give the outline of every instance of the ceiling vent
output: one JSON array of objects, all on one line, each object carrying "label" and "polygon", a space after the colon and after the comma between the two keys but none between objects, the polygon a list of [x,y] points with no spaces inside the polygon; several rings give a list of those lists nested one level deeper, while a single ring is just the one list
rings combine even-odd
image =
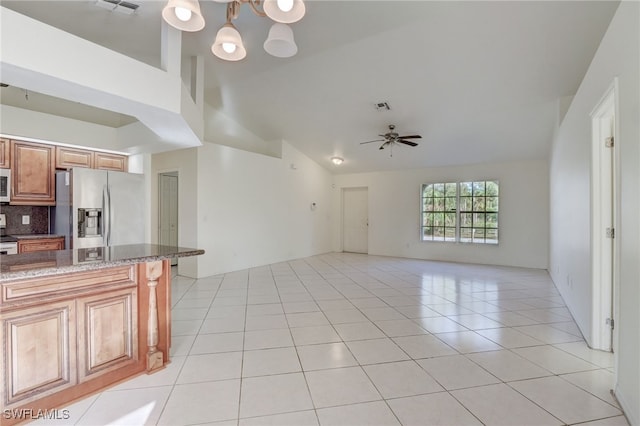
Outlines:
[{"label": "ceiling vent", "polygon": [[379,103],[375,103],[375,106],[376,110],[381,111],[386,111],[390,110],[390,107],[388,103],[386,102],[377,102]]},{"label": "ceiling vent", "polygon": [[107,10],[120,12],[126,14],[134,14],[141,5],[122,0],[97,0],[96,5],[102,8],[109,9]]}]

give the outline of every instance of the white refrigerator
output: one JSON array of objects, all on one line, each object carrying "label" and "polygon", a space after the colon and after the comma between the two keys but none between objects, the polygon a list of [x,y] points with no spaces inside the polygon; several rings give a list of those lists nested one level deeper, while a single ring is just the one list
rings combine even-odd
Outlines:
[{"label": "white refrigerator", "polygon": [[144,175],[138,174],[80,168],[73,169],[56,173],[56,206],[52,213],[52,233],[66,236],[66,248],[72,249],[131,244],[141,244],[146,242],[145,197]]}]

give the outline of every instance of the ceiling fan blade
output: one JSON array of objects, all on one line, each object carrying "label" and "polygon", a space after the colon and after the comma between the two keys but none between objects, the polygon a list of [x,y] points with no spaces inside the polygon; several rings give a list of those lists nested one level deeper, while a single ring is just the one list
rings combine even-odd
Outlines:
[{"label": "ceiling fan blade", "polygon": [[397,139],[398,144],[399,143],[402,143],[411,146],[417,146],[418,144],[414,142],[410,141],[408,141],[401,139]]},{"label": "ceiling fan blade", "polygon": [[415,138],[419,139],[423,137],[420,135],[408,135],[406,136],[398,136],[398,139],[411,139]]},{"label": "ceiling fan blade", "polygon": [[418,146],[418,144],[414,142],[408,141],[403,140],[405,139],[399,139],[395,142],[406,144],[404,145],[414,146]]},{"label": "ceiling fan blade", "polygon": [[385,147],[385,146],[390,144],[390,141],[387,141],[383,143],[379,148],[379,150],[383,150]]},{"label": "ceiling fan blade", "polygon": [[366,144],[376,142],[384,141],[386,139],[377,139],[379,140],[375,140],[363,142],[359,143],[361,144]]}]

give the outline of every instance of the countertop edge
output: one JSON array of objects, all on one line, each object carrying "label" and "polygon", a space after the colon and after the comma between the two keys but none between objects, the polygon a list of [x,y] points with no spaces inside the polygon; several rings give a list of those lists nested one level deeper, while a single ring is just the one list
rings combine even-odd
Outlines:
[{"label": "countertop edge", "polygon": [[4,284],[14,281],[49,276],[61,275],[70,273],[104,269],[125,265],[144,263],[168,259],[202,255],[206,252],[201,249],[190,249],[184,251],[160,255],[134,256],[124,259],[110,260],[52,267],[39,268],[9,272],[0,273],[0,283]]}]

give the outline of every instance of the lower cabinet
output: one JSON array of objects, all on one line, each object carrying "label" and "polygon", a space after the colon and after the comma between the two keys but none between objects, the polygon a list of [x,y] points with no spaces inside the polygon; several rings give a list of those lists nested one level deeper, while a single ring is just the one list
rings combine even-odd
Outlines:
[{"label": "lower cabinet", "polygon": [[4,334],[0,365],[5,366],[6,382],[2,388],[3,394],[2,402],[4,407],[26,403],[63,390],[77,384],[76,355],[76,334],[75,301],[65,301],[48,305],[46,310],[36,307],[1,315]]},{"label": "lower cabinet", "polygon": [[137,328],[136,289],[126,289],[120,291],[78,299],[78,328],[80,332],[78,338],[78,373],[80,383],[137,361],[138,357],[137,342],[138,344]]},{"label": "lower cabinet", "polygon": [[54,279],[33,279],[11,285],[6,283],[1,296],[7,304],[0,308],[0,326],[3,331],[0,352],[0,365],[3,377],[0,389],[0,405],[6,409],[25,407],[47,398],[55,398],[54,405],[78,397],[78,389],[84,386],[88,391],[122,379],[122,369],[132,372],[145,370],[145,364],[139,361],[138,306],[138,293],[135,268],[129,266],[88,272],[81,275],[69,275]]}]

